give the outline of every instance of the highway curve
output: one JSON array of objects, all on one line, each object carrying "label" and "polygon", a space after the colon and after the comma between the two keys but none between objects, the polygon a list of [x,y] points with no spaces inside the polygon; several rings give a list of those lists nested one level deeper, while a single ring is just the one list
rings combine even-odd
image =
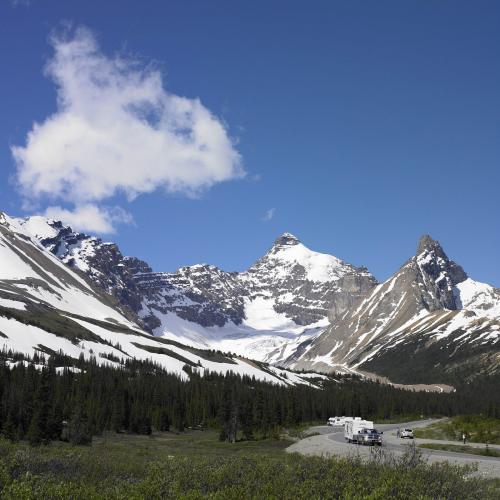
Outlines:
[{"label": "highway curve", "polygon": [[[354,456],[358,454],[368,458],[372,452],[372,447],[353,444],[349,444],[345,441],[343,428],[330,427],[325,425],[312,427],[308,431],[312,433],[320,433],[318,435],[300,440],[288,447],[286,451],[290,453],[297,453],[305,455],[332,456]],[[500,477],[500,458],[437,450],[419,448],[422,452],[425,458],[432,462],[447,461],[461,465],[474,463],[478,465],[478,474],[485,477]],[[397,428],[411,428],[424,427],[438,421],[429,419],[403,423],[374,425],[377,429],[384,432],[382,450],[398,455],[403,453],[412,440],[405,439],[403,440],[396,437]],[[441,441],[426,439],[414,439],[415,444],[429,443],[460,444],[459,442]],[[476,447],[485,447],[480,444],[470,444]],[[499,445],[490,447],[500,449]]]}]

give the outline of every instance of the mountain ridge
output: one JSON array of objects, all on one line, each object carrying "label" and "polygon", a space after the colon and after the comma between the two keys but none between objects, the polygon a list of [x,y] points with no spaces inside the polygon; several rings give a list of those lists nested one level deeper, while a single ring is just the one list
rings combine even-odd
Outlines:
[{"label": "mountain ridge", "polygon": [[297,340],[304,334],[308,338],[327,326],[329,319],[338,315],[375,285],[376,279],[364,268],[358,268],[333,256],[314,252],[303,245],[298,238],[290,233],[284,233],[277,238],[269,250],[244,272],[228,272],[207,264],[184,266],[173,272],[154,272],[143,260],[123,256],[116,244],[103,242],[98,238],[73,231],[59,222],[36,217],[16,221],[20,227],[27,227],[40,243],[71,267],[79,269],[136,315],[138,322],[154,334],[189,344],[195,347],[229,350],[264,361],[279,361],[277,351],[292,339]]},{"label": "mountain ridge", "polygon": [[[471,280],[460,266],[448,258],[440,244],[429,236],[425,234],[419,241],[416,254],[405,262],[400,269],[384,282],[376,286],[369,295],[350,309],[339,322],[334,323],[312,342],[298,347],[296,352],[287,359],[285,365],[299,368],[307,366],[326,371],[336,368],[356,368],[398,378],[398,382],[416,382],[417,378],[411,376],[412,369],[420,374],[418,381],[430,381],[412,362],[417,352],[421,358],[425,352],[429,352],[429,358],[435,357],[435,349],[441,350],[440,363],[459,368],[459,361],[464,354],[471,359],[489,352],[493,356],[485,363],[477,362],[471,363],[470,371],[485,369],[498,369],[500,328],[500,290]],[[438,369],[434,366],[427,366],[431,373],[445,381],[447,377],[446,369]],[[395,356],[396,352],[401,352],[404,346],[406,350],[404,356]],[[424,359],[420,359],[420,364],[427,364]]]},{"label": "mountain ridge", "polygon": [[500,290],[469,278],[460,265],[449,259],[439,242],[427,234],[418,240],[416,252],[390,278],[379,284],[365,267],[356,267],[334,256],[311,251],[292,233],[282,233],[263,256],[244,272],[228,272],[208,264],[185,266],[174,272],[154,272],[146,262],[132,257],[124,257],[116,244],[103,242],[98,238],[73,231],[59,222],[33,218],[14,220],[16,224],[66,264],[85,274],[102,289],[112,294],[124,310],[130,310],[140,324],[159,337],[201,349],[216,349],[291,368],[321,371],[372,372],[398,382],[446,382],[452,374],[466,366],[469,374],[500,370],[499,345]]},{"label": "mountain ridge", "polygon": [[[232,373],[282,385],[307,384],[317,386],[316,382],[322,379],[320,375],[298,374],[282,368],[277,368],[232,354],[192,348],[168,339],[158,338],[144,331],[131,318],[127,318],[117,306],[116,300],[95,284],[82,272],[74,271],[30,235],[32,227],[27,232],[20,231],[19,221],[0,213],[0,346],[13,361],[18,352],[33,358],[39,352],[49,355],[61,352],[77,361],[81,355],[87,360],[94,359],[96,363],[120,368],[125,360],[130,358],[153,361],[166,370],[184,378],[189,377],[189,371]],[[43,238],[47,238],[47,233],[36,232]]]}]

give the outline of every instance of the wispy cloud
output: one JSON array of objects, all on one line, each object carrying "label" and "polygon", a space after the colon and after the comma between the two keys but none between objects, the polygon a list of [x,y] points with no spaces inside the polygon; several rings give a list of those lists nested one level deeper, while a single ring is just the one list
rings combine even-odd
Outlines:
[{"label": "wispy cloud", "polygon": [[128,224],[133,223],[133,216],[119,207],[98,207],[89,203],[84,205],[79,205],[73,210],[68,210],[58,206],[53,206],[46,209],[44,216],[57,220],[62,220],[76,230],[111,234],[115,232],[115,224],[122,223]]},{"label": "wispy cloud", "polygon": [[271,208],[269,209],[268,209],[262,218],[262,220],[266,221],[270,221],[274,216],[276,212],[276,208]]},{"label": "wispy cloud", "polygon": [[14,7],[22,6],[26,7],[31,5],[32,1],[33,0],[10,0],[11,5]]},{"label": "wispy cloud", "polygon": [[80,220],[80,214],[93,212],[92,223],[86,229],[102,232],[111,231],[118,220],[102,205],[117,194],[124,193],[129,201],[140,195],[161,188],[167,192],[195,196],[217,183],[243,177],[245,173],[240,155],[223,122],[212,114],[198,99],[190,99],[170,93],[165,88],[161,73],[153,67],[139,64],[136,60],[122,57],[109,57],[102,52],[92,32],[83,27],[51,38],[54,54],[47,64],[46,73],[55,83],[57,91],[57,111],[40,123],[35,123],[27,136],[25,146],[16,146],[11,149],[17,166],[17,179],[23,198],[46,203],[72,205],[71,212],[56,206],[48,207],[47,213],[59,213],[67,219]]}]

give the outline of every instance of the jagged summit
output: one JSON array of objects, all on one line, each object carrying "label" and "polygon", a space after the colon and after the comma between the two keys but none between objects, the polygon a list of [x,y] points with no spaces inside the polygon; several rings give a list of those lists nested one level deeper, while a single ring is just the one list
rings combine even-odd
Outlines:
[{"label": "jagged summit", "polygon": [[425,251],[426,250],[436,248],[441,248],[441,247],[438,241],[434,240],[430,235],[426,234],[425,234],[420,237],[417,248],[417,255]]},{"label": "jagged summit", "polygon": [[293,246],[301,243],[301,242],[297,237],[292,234],[288,232],[285,232],[276,239],[273,246],[275,247],[280,246]]},{"label": "jagged summit", "polygon": [[[453,286],[467,279],[467,275],[460,265],[449,259],[439,242],[435,240],[428,235],[423,235],[419,241],[416,257],[413,258],[422,273],[428,277],[425,281],[427,284],[429,279],[435,281],[438,288],[451,290]],[[453,301],[450,296],[450,301],[447,306],[450,307]]]},{"label": "jagged summit", "polygon": [[427,251],[434,251],[437,255],[441,256],[446,259],[448,259],[440,243],[429,235],[424,233],[419,240],[416,254],[419,255]]}]

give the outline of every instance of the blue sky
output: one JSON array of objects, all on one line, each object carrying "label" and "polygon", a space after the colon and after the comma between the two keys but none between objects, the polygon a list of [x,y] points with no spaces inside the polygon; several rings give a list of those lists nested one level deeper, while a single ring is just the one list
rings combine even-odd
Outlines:
[{"label": "blue sky", "polygon": [[[357,265],[365,265],[380,279],[385,279],[414,253],[419,236],[427,232],[440,241],[450,257],[460,263],[471,277],[500,287],[500,3],[483,1],[280,2],[111,0],[104,2],[56,1],[4,2],[0,3],[0,200],[0,209],[15,215],[44,211],[50,206],[72,211],[72,196],[113,212],[116,233],[105,237],[118,242],[124,253],[144,258],[157,270],[173,270],[182,265],[208,261],[227,270],[243,270],[263,254],[281,232],[292,232],[311,248],[336,255]],[[162,86],[172,95],[186,97],[186,106],[201,102],[201,113],[212,113],[211,131],[225,130],[233,150],[224,142],[208,161],[211,169],[194,195],[186,189],[165,189],[160,183],[132,195],[118,188],[99,198],[83,198],[80,192],[39,193],[32,184],[20,188],[12,147],[24,148],[34,122],[42,124],[57,112],[56,97],[61,98],[52,76],[43,70],[55,58],[52,34],[64,32],[71,39],[82,25],[97,45],[98,56],[110,62],[118,54],[149,74],[162,74]],[[137,170],[146,172],[156,160],[139,152]],[[239,161],[229,159],[231,152],[240,155]],[[117,179],[125,171],[115,167]],[[91,97],[77,105],[92,103]]]}]

